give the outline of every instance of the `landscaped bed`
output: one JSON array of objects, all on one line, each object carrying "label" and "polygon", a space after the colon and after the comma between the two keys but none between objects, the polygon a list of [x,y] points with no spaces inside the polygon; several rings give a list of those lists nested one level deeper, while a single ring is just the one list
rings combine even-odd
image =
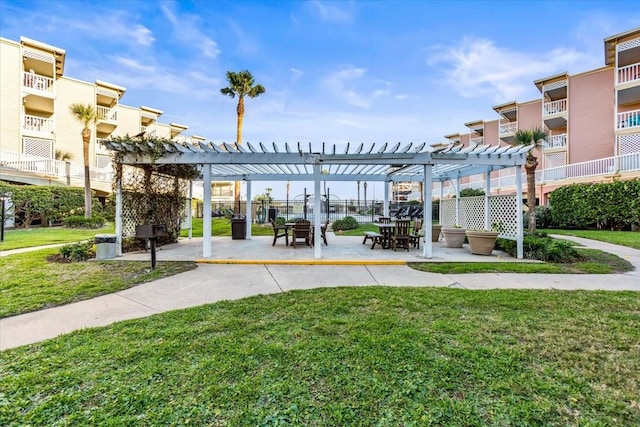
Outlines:
[{"label": "landscaped bed", "polygon": [[156,315],[149,318],[122,322],[108,327],[80,331],[45,342],[3,352],[0,368],[1,416],[5,425],[428,425],[636,425],[640,419],[638,387],[640,328],[640,294],[631,292],[472,290],[379,287],[322,289],[256,297]]}]

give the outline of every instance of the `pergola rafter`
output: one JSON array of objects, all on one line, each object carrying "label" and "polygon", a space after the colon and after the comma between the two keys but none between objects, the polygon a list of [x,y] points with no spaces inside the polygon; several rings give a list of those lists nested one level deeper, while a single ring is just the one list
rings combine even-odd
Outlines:
[{"label": "pergola rafter", "polygon": [[[533,146],[509,146],[473,145],[466,147],[454,144],[436,148],[425,144],[397,143],[345,145],[344,149],[339,149],[335,143],[328,147],[324,142],[317,150],[310,144],[283,145],[262,143],[241,145],[237,143],[223,143],[218,145],[210,143],[185,144],[169,140],[151,142],[131,138],[127,140],[107,140],[102,143],[105,147],[117,153],[117,161],[122,164],[137,165],[143,164],[170,165],[199,165],[202,171],[205,189],[205,217],[210,206],[210,194],[206,189],[214,181],[314,181],[315,193],[319,192],[319,181],[363,181],[396,182],[412,181],[424,183],[424,210],[426,223],[430,224],[432,182],[442,182],[478,174],[486,174],[488,184],[489,172],[506,168],[520,168],[526,161],[526,154]],[[424,255],[430,259],[432,251],[430,226],[425,233]],[[211,253],[210,226],[208,235],[203,240],[203,256],[208,257]],[[320,238],[320,220],[316,218],[316,239]],[[320,242],[316,241],[315,256],[320,259]],[[388,214],[388,191],[385,191],[385,214]],[[316,210],[320,211],[320,198],[315,195]],[[518,248],[522,247],[522,233],[518,232]],[[249,239],[251,219],[249,215],[247,228]],[[249,184],[247,198],[251,198]],[[521,194],[521,182],[517,191]]]}]

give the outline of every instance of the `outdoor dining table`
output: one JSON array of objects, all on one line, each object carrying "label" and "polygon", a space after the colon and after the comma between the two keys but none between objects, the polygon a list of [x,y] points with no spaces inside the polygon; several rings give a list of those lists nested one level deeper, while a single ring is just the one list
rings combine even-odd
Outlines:
[{"label": "outdoor dining table", "polygon": [[379,228],[379,233],[383,236],[380,242],[383,249],[387,249],[391,248],[391,236],[393,235],[395,227],[395,222],[385,223],[376,223],[372,223]]}]

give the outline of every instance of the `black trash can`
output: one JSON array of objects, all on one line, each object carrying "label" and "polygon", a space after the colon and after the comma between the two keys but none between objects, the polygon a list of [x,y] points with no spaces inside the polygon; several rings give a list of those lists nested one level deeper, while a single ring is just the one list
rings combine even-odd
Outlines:
[{"label": "black trash can", "polygon": [[274,208],[269,208],[268,211],[268,222],[275,221],[277,217],[278,213],[278,209]]},{"label": "black trash can", "polygon": [[232,240],[245,239],[246,237],[246,215],[234,215],[231,219]]}]

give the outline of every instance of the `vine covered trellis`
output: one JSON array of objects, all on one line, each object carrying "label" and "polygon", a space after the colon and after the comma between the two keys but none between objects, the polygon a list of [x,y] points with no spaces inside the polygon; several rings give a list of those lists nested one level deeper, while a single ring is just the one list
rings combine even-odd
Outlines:
[{"label": "vine covered trellis", "polygon": [[[135,235],[135,226],[145,224],[165,224],[167,229],[167,235],[161,239],[165,242],[176,242],[179,236],[182,222],[185,218],[188,199],[189,180],[202,178],[196,165],[147,164],[125,165],[121,163],[121,154],[116,152],[113,161],[116,179],[114,183],[120,180],[122,196],[122,233],[123,237]],[[143,153],[150,155],[154,158],[160,158],[164,153],[164,144],[171,141],[159,138],[131,137],[114,137],[110,141],[125,144],[136,141],[138,147],[144,146],[149,148]]]}]

